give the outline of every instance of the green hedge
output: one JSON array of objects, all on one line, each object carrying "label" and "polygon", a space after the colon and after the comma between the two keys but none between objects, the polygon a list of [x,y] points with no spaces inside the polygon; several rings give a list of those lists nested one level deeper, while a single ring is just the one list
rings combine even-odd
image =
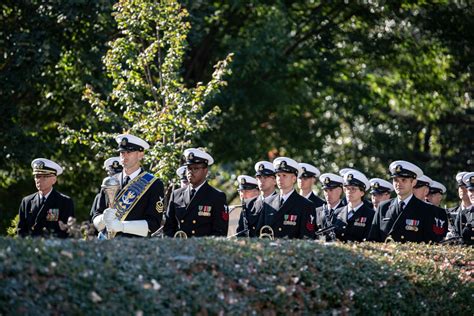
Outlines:
[{"label": "green hedge", "polygon": [[203,315],[224,313],[237,315],[254,313],[271,315],[295,313],[344,314],[443,314],[472,315],[474,298],[473,275],[474,251],[471,247],[406,244],[342,243],[324,244],[317,242],[281,240],[276,241],[213,239],[117,239],[113,241],[51,240],[1,238],[0,243],[0,314],[129,314],[199,314]]}]

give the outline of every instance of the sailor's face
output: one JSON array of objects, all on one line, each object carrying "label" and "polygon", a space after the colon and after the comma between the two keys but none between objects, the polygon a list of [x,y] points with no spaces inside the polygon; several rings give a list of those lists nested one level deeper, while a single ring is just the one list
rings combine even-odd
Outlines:
[{"label": "sailor's face", "polygon": [[53,186],[56,182],[56,176],[52,175],[35,175],[34,178],[35,181],[35,185],[38,191],[45,192],[49,192],[52,188]]},{"label": "sailor's face", "polygon": [[191,185],[196,186],[200,184],[205,181],[207,174],[208,170],[207,165],[198,163],[199,164],[192,164],[187,167],[186,171],[186,175],[189,182]]},{"label": "sailor's face", "polygon": [[278,172],[276,176],[276,180],[278,188],[281,190],[290,190],[294,185],[296,181],[296,175],[292,173],[282,172]]},{"label": "sailor's face", "polygon": [[121,151],[120,154],[120,159],[121,163],[125,169],[131,169],[135,167],[140,166],[140,162],[144,155],[144,152],[136,151]]},{"label": "sailor's face", "polygon": [[416,180],[412,178],[399,177],[395,177],[394,179],[393,177],[393,184],[395,192],[400,196],[406,196],[412,193],[413,192],[413,188],[416,184]]}]

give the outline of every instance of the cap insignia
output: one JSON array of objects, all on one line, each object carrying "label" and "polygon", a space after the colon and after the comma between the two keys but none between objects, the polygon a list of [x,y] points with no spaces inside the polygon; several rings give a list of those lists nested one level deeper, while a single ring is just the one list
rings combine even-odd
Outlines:
[{"label": "cap insignia", "polygon": [[259,171],[263,171],[264,169],[264,165],[262,164],[260,164],[258,168]]},{"label": "cap insignia", "polygon": [[304,173],[307,171],[305,167],[302,167],[303,174]]},{"label": "cap insignia", "polygon": [[34,167],[33,165],[34,169],[43,169],[45,167],[45,163],[44,162],[40,160],[40,161],[35,162]]},{"label": "cap insignia", "polygon": [[397,165],[395,170],[398,174],[399,173],[402,171],[402,166],[401,165]]},{"label": "cap insignia", "polygon": [[353,179],[353,175],[352,174],[348,174],[347,179],[349,181],[351,181]]},{"label": "cap insignia", "polygon": [[330,183],[330,178],[328,177],[326,177],[324,181],[325,185],[326,184]]},{"label": "cap insignia", "polygon": [[471,184],[474,184],[474,176],[471,176],[469,181],[470,181]]},{"label": "cap insignia", "polygon": [[285,162],[284,160],[280,162],[280,168],[285,168],[287,165],[286,160]]},{"label": "cap insignia", "polygon": [[192,152],[191,151],[188,155],[188,159],[190,160],[194,159],[194,153]]},{"label": "cap insignia", "polygon": [[112,166],[114,168],[118,168],[119,166],[119,162],[117,161],[113,161]]},{"label": "cap insignia", "polygon": [[240,180],[241,184],[246,184],[246,179],[245,178],[241,178],[241,182]]},{"label": "cap insignia", "polygon": [[127,146],[128,142],[128,138],[124,137],[125,138],[122,138],[121,142],[121,146]]},{"label": "cap insignia", "polygon": [[378,189],[380,185],[379,184],[378,182],[375,182],[373,186],[375,189]]}]

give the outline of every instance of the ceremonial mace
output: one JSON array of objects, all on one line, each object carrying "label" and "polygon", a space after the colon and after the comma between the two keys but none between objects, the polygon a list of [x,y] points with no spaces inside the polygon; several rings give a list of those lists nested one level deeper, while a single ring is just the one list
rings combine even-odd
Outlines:
[{"label": "ceremonial mace", "polygon": [[[108,207],[112,209],[114,209],[115,199],[115,197],[117,193],[120,189],[120,183],[118,179],[114,177],[110,176],[104,178],[101,187],[104,191],[108,200]],[[114,238],[116,234],[116,232],[112,232],[108,231],[108,238],[109,240]]]}]

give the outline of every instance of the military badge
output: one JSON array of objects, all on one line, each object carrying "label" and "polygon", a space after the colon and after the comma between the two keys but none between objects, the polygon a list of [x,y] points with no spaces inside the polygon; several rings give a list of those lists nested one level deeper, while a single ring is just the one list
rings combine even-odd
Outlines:
[{"label": "military badge", "polygon": [[114,162],[113,160],[112,167],[114,168],[118,168],[119,166],[119,162],[115,160]]},{"label": "military badge", "polygon": [[280,162],[280,168],[286,168],[287,166],[286,160],[285,162],[284,160]]},{"label": "military badge", "polygon": [[240,180],[241,184],[246,184],[246,179],[245,178],[241,178],[241,182]]},{"label": "military badge", "polygon": [[437,218],[435,216],[435,224],[432,225],[433,232],[437,235],[443,235],[445,231],[444,223],[446,222],[439,218]]},{"label": "military badge", "polygon": [[373,185],[373,188],[378,189],[380,187],[379,182],[375,182]]},{"label": "military badge", "polygon": [[302,172],[305,173],[307,171],[305,167],[302,167]]},{"label": "military badge", "polygon": [[155,206],[157,212],[159,213],[163,213],[164,209],[164,206],[163,199],[161,196],[160,199],[156,204],[156,208]]},{"label": "military badge", "polygon": [[348,174],[347,179],[349,181],[353,180],[353,175],[352,174]]},{"label": "military badge", "polygon": [[410,219],[406,219],[406,224],[405,229],[411,231],[417,232],[420,229],[418,228],[420,221],[418,220]]},{"label": "military badge", "polygon": [[400,173],[402,170],[402,166],[401,165],[397,165],[395,169],[396,173]]},{"label": "military badge", "polygon": [[198,206],[198,216],[210,217],[211,215],[211,211],[212,207],[210,206],[206,206],[206,205],[204,206]]},{"label": "military badge", "polygon": [[191,151],[188,155],[188,160],[193,160],[194,159],[194,155]]},{"label": "military badge", "polygon": [[306,224],[306,229],[309,231],[314,231],[315,229],[315,225],[314,220],[315,216],[311,215],[310,214],[310,218],[309,220]]},{"label": "military badge", "polygon": [[325,184],[329,184],[330,182],[330,178],[328,177],[326,177],[324,181]]},{"label": "military badge", "polygon": [[43,169],[45,167],[45,163],[43,161],[39,160],[40,161],[35,162],[34,167],[34,169]]},{"label": "military badge", "polygon": [[470,184],[474,184],[474,176],[471,176],[469,180]]},{"label": "military badge", "polygon": [[364,227],[366,226],[367,218],[368,217],[361,217],[359,218],[354,222],[354,226]]},{"label": "military badge", "polygon": [[283,224],[284,225],[296,226],[297,222],[296,224],[297,219],[297,215],[284,215],[284,219]]},{"label": "military badge", "polygon": [[121,146],[127,146],[128,144],[128,138],[124,137],[125,138],[122,138],[121,142]]},{"label": "military badge", "polygon": [[50,209],[47,211],[46,220],[49,221],[58,221],[59,219],[59,209]]},{"label": "military badge", "polygon": [[264,165],[262,164],[260,164],[258,168],[259,171],[263,171],[264,169]]},{"label": "military badge", "polygon": [[229,214],[225,208],[221,213],[221,217],[224,221],[228,221],[229,219]]}]

